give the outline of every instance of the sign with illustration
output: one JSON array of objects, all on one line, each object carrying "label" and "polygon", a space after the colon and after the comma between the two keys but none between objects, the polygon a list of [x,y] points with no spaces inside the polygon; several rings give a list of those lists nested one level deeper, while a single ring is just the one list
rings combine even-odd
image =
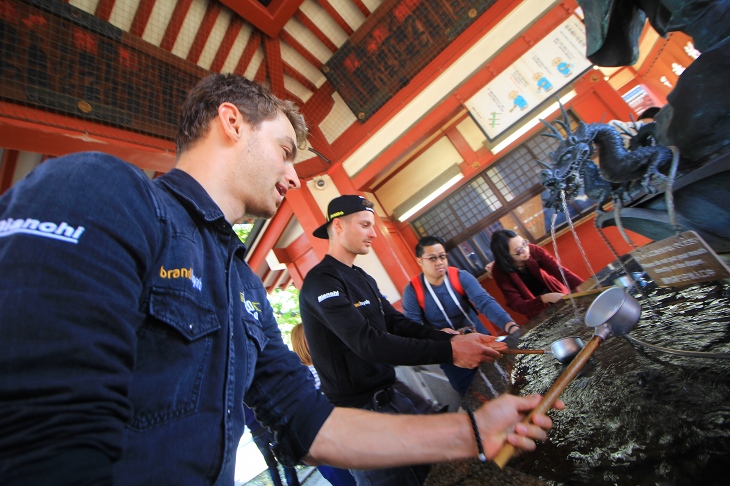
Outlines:
[{"label": "sign with illustration", "polygon": [[549,34],[465,103],[466,107],[482,129],[491,142],[550,97],[590,68],[592,64],[585,58],[586,46],[585,30],[581,21],[575,16],[571,16],[557,28]]}]

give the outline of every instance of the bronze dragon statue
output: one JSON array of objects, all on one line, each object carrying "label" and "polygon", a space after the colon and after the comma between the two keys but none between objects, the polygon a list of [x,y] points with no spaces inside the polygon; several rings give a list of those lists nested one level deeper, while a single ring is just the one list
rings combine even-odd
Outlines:
[{"label": "bronze dragon statue", "polygon": [[[667,179],[661,171],[668,168],[672,159],[672,151],[665,146],[656,145],[652,132],[653,124],[644,125],[631,139],[628,148],[624,144],[624,139],[616,128],[608,124],[598,123],[587,124],[580,121],[575,130],[571,129],[566,111],[562,108],[564,121],[555,121],[565,131],[565,136],[554,126],[541,120],[551,131],[542,135],[558,139],[560,143],[554,152],[549,153],[551,164],[539,161],[545,168],[540,175],[542,184],[551,192],[544,206],[559,211],[564,211],[561,192],[565,193],[566,201],[577,196],[582,186],[587,197],[598,201],[596,212],[604,212],[604,206],[610,198],[615,202],[619,197],[622,203],[634,199],[642,194],[657,192],[660,184]],[[591,159],[598,153],[598,165]]]}]

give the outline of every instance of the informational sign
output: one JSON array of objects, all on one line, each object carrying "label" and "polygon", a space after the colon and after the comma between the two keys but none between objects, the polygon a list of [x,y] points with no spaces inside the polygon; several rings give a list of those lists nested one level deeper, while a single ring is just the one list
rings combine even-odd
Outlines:
[{"label": "informational sign", "polygon": [[490,141],[496,138],[536,108],[543,102],[579,76],[593,65],[585,58],[586,46],[585,29],[581,21],[575,16],[571,16],[550,34],[540,41],[508,68],[466,102],[465,106],[483,130]]},{"label": "informational sign", "polygon": [[688,231],[675,236],[671,237],[646,245],[630,253],[659,287],[684,286],[700,282],[716,280],[730,277],[730,270],[725,264],[696,232]]}]

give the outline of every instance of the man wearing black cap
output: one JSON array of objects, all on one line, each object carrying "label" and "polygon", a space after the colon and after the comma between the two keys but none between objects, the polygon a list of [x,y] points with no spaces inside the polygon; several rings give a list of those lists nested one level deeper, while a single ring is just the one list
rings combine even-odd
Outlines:
[{"label": "man wearing black cap", "polygon": [[[465,368],[474,368],[480,363],[499,358],[504,345],[494,341],[495,337],[478,334],[456,335],[429,329],[407,318],[395,309],[381,294],[374,279],[353,263],[357,255],[367,254],[375,237],[373,204],[362,196],[342,195],[328,204],[327,222],[315,230],[313,236],[330,240],[329,252],[322,261],[307,274],[300,293],[300,306],[302,319],[313,362],[322,382],[321,389],[334,405],[366,409],[386,413],[433,413],[432,406],[396,379],[394,365],[410,365],[452,363]],[[359,484],[417,485],[423,483],[429,467],[420,466],[352,472]]]}]

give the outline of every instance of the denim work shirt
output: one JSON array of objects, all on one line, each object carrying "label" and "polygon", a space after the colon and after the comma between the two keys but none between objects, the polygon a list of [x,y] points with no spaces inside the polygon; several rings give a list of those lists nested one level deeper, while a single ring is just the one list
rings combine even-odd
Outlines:
[{"label": "denim work shirt", "polygon": [[0,416],[0,484],[55,484],[65,478],[69,484],[233,484],[237,445],[244,429],[243,400],[253,409],[259,422],[277,431],[278,456],[291,465],[304,456],[333,407],[315,387],[309,371],[283,343],[263,285],[243,260],[245,249],[221,211],[197,181],[178,169],[151,182],[141,171],[107,154],[83,153],[45,162],[0,198]]}]

